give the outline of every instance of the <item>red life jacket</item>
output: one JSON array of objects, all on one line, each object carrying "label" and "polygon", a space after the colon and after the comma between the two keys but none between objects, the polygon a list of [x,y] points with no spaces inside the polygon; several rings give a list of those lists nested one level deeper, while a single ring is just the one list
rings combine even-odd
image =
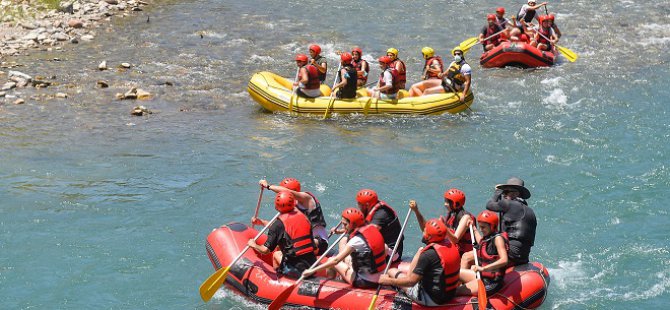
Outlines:
[{"label": "red life jacket", "polygon": [[[489,37],[493,35],[502,30],[498,25],[495,24],[492,26],[487,27],[486,33],[485,37]],[[496,46],[500,44],[500,35],[495,35],[497,36],[492,37],[484,42],[485,45],[492,44]]]},{"label": "red life jacket", "polygon": [[[403,71],[401,72],[397,71],[398,75],[398,84],[396,85],[402,85],[406,83],[406,72],[407,68],[405,64],[402,60],[398,59],[394,60],[389,66],[390,68],[398,70],[396,68],[396,67],[398,63],[402,63]],[[396,80],[394,76],[394,84]]]},{"label": "red life jacket", "polygon": [[[433,60],[437,60],[439,63],[439,68],[440,72],[442,72],[444,67],[443,62],[440,56],[433,56],[426,60],[425,63],[424,68],[425,68],[430,65],[433,61]],[[438,79],[438,74],[427,70],[426,73],[427,79],[429,79],[433,78]]]},{"label": "red life jacket", "polygon": [[538,43],[549,45],[552,43],[544,37],[549,38],[550,38],[551,34],[551,27],[549,28],[540,27],[539,29],[539,33],[541,34],[538,39]]},{"label": "red life jacket", "polygon": [[[367,62],[361,58],[360,58],[358,62],[354,60],[352,60],[351,64],[353,65],[357,72],[358,80],[362,80],[364,84],[366,81],[367,83],[367,74],[363,74],[365,73],[369,73],[370,67],[368,63],[367,65]],[[365,71],[362,70],[362,64],[365,63],[366,67]]]},{"label": "red life jacket", "polygon": [[441,283],[438,284],[442,290],[446,293],[453,291],[459,286],[460,262],[460,256],[456,246],[446,240],[441,243],[432,243],[423,248],[421,253],[433,248],[436,252],[440,260],[442,276]]},{"label": "red life jacket", "polygon": [[[500,256],[495,245],[495,241],[494,241],[497,236],[502,236],[504,240],[505,244],[505,251],[509,251],[509,242],[508,237],[506,232],[501,233],[494,233],[482,239],[477,254],[480,263],[482,267],[493,263],[498,260]],[[491,278],[496,278],[504,275],[505,271],[505,267],[504,266],[493,272],[489,271],[482,271],[481,274],[482,277]]]},{"label": "red life jacket", "polygon": [[380,73],[379,84],[380,82],[380,88],[386,85],[385,81],[384,80],[384,72],[389,71],[391,71],[390,72],[392,76],[393,84],[391,88],[387,90],[381,91],[382,93],[387,94],[396,94],[400,89],[400,83],[401,83],[398,71],[396,69],[388,67],[387,69]]},{"label": "red life jacket", "polygon": [[[305,69],[306,67],[308,77],[308,81],[304,88],[307,89],[319,89],[320,87],[319,72],[317,68],[313,65],[309,64],[304,66]],[[299,80],[302,80],[302,69],[301,71],[301,75],[299,76]]]},{"label": "red life jacket", "polygon": [[[467,216],[471,217],[474,226],[476,227],[476,219],[473,215],[461,208],[457,212],[451,211],[449,212],[446,217],[442,216],[440,218],[445,224],[449,228],[455,233],[455,229],[456,230],[463,216]],[[467,252],[472,251],[472,240],[470,234],[466,231],[459,241],[457,245],[461,256]]]},{"label": "red life jacket", "polygon": [[350,254],[352,259],[352,266],[355,272],[359,272],[376,273],[381,272],[385,269],[387,256],[385,248],[384,238],[378,229],[372,225],[366,225],[355,230],[349,236],[350,239],[356,236],[360,237],[366,242],[367,250],[363,251],[355,251]]},{"label": "red life jacket", "polygon": [[283,223],[285,231],[290,239],[287,243],[287,249],[282,249],[283,255],[300,256],[310,253],[314,253],[316,249],[313,243],[311,225],[307,217],[303,213],[293,210],[293,211],[279,215],[279,220]]}]

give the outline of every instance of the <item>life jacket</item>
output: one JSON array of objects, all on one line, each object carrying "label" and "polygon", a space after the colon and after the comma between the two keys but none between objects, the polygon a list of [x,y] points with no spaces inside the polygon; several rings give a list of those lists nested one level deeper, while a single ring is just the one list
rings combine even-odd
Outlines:
[{"label": "life jacket", "polygon": [[[495,238],[498,236],[502,236],[504,240],[505,244],[505,251],[509,251],[509,241],[507,235],[504,231],[503,233],[494,233],[486,237],[481,240],[477,254],[480,263],[482,267],[488,265],[497,261],[500,257],[495,244]],[[504,266],[493,272],[489,271],[482,271],[481,274],[482,277],[491,278],[496,278],[504,276],[505,270]]]},{"label": "life jacket", "polygon": [[[486,31],[485,38],[487,38],[497,33],[502,30],[497,24],[492,25],[494,26],[487,26]],[[492,44],[496,46],[500,44],[500,38],[501,40],[500,34],[493,37],[492,37],[484,42],[485,45]]]},{"label": "life jacket", "polygon": [[524,212],[523,216],[520,218],[510,218],[507,214],[503,213],[502,220],[504,229],[510,240],[516,240],[520,242],[525,246],[529,248],[534,245],[537,223],[536,217],[533,210],[527,206],[525,200],[517,199],[514,204],[519,203],[513,206],[515,208],[523,208]]},{"label": "life jacket", "polygon": [[[457,211],[452,211],[450,210],[446,217],[442,216],[440,218],[445,224],[449,228],[454,232],[457,228],[463,216],[467,216],[471,217],[474,226],[476,227],[476,218],[470,213],[461,208]],[[471,235],[466,232],[461,238],[458,242],[457,247],[458,245],[460,256],[467,252],[472,251],[472,242]]]},{"label": "life jacket", "polygon": [[536,11],[534,10],[530,10],[528,9],[524,15],[521,15],[521,8],[520,8],[517,14],[517,21],[521,21],[523,18],[525,22],[528,23],[532,22],[532,21],[536,14]]},{"label": "life jacket", "polygon": [[390,68],[390,67],[380,73],[379,84],[380,82],[380,87],[382,87],[386,85],[385,81],[384,80],[384,72],[389,71],[391,71],[390,72],[392,76],[393,84],[391,88],[387,90],[381,91],[382,93],[387,94],[395,94],[399,91],[400,87],[400,83],[401,83],[398,71],[394,68]]},{"label": "life jacket", "polygon": [[282,253],[286,256],[293,256],[295,257],[315,252],[316,248],[314,244],[310,222],[306,216],[300,212],[293,210],[293,211],[286,213],[280,215],[278,219],[283,223],[286,234],[291,238],[287,241],[286,248],[282,248]]},{"label": "life jacket", "polygon": [[[426,60],[425,63],[424,68],[425,68],[433,62],[433,60],[437,60],[439,63],[439,68],[440,72],[442,72],[444,67],[443,62],[440,56],[433,56]],[[428,70],[426,72],[426,78],[428,79],[435,78],[439,78],[437,73],[432,72]]]},{"label": "life jacket", "polygon": [[454,84],[461,85],[462,85],[466,82],[466,78],[465,77],[460,71],[461,67],[468,62],[464,61],[466,60],[462,60],[460,63],[452,62],[449,67],[447,75],[447,79],[451,80]]},{"label": "life jacket", "polygon": [[[358,62],[354,60],[352,60],[352,64],[356,70],[357,74],[358,80],[362,80],[364,84],[365,83],[367,82],[367,73],[369,73],[370,67],[368,63],[364,60],[361,57]],[[366,67],[365,71],[362,70],[362,64],[365,63]]]},{"label": "life jacket", "polygon": [[496,26],[497,24],[500,28],[500,30],[499,31],[505,28],[509,22],[505,17],[501,18],[499,18],[496,14]]},{"label": "life jacket", "polygon": [[548,45],[549,47],[551,46],[551,42],[545,38],[550,38],[551,34],[552,33],[551,28],[548,28],[540,27],[538,32],[541,34],[538,39],[538,43]]},{"label": "life jacket", "polygon": [[[390,68],[398,70],[396,68],[396,67],[398,63],[402,64],[403,70],[402,72],[396,71],[398,72],[398,76],[397,81],[398,79],[398,85],[404,85],[406,82],[406,72],[407,68],[405,64],[402,60],[398,59],[394,60],[389,66]],[[394,83],[396,79],[394,76]]]},{"label": "life jacket", "polygon": [[[321,83],[325,81],[326,79],[327,71],[323,73],[320,72],[317,67],[318,78],[320,82]],[[317,64],[320,64],[320,60],[324,58],[323,56],[319,55],[315,58],[313,58]]]},{"label": "life jacket", "polygon": [[397,245],[395,243],[400,233],[402,227],[401,226],[399,219],[395,210],[389,206],[383,201],[379,201],[376,205],[371,208],[366,217],[366,222],[369,223],[371,222],[375,213],[382,208],[386,208],[388,210],[393,214],[394,218],[386,227],[380,227],[380,229],[386,244],[391,248],[395,247]]},{"label": "life jacket", "polygon": [[328,227],[319,201],[315,196],[315,195],[309,192],[305,192],[309,195],[314,199],[316,206],[310,213],[307,208],[302,208],[302,206],[298,204],[298,210],[305,214],[309,220],[311,224],[312,229],[317,226]]},{"label": "life jacket", "polygon": [[[308,64],[303,67],[306,68],[308,77],[308,81],[304,88],[305,89],[319,89],[321,83],[319,79],[319,72],[315,65]],[[302,80],[302,76],[300,76],[298,80]]]},{"label": "life jacket", "polygon": [[441,270],[437,271],[442,273],[439,283],[433,283],[446,293],[449,293],[455,290],[459,285],[460,263],[460,256],[456,247],[451,243],[445,240],[443,243],[432,243],[423,248],[421,254],[431,248],[435,250],[440,260],[441,266]]},{"label": "life jacket", "polygon": [[378,229],[372,225],[365,225],[351,233],[349,237],[350,239],[356,236],[361,237],[365,242],[367,249],[363,251],[355,251],[351,253],[352,265],[355,272],[377,273],[381,272],[385,269],[387,256],[385,248],[384,238]]},{"label": "life jacket", "polygon": [[[357,83],[358,75],[356,70],[351,64],[347,64],[342,68],[347,70],[348,74],[347,84],[339,90],[338,96],[341,98],[355,98],[356,96]],[[341,71],[339,71],[338,74],[340,81],[342,81]]]}]

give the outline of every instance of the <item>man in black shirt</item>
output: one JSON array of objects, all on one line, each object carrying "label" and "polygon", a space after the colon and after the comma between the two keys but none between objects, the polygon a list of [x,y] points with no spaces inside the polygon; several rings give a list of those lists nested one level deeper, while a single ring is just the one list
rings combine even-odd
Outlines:
[{"label": "man in black shirt", "polygon": [[379,284],[400,286],[414,302],[426,306],[437,306],[447,303],[454,295],[459,286],[460,264],[460,256],[456,246],[445,239],[449,232],[444,222],[438,219],[432,219],[426,222],[422,240],[427,246],[418,250],[409,267],[409,274],[404,273],[395,268],[390,269],[387,274],[380,277]]},{"label": "man in black shirt", "polygon": [[513,177],[508,180],[506,184],[498,184],[493,196],[487,203],[486,208],[491,211],[502,213],[502,227],[501,231],[507,232],[509,240],[509,265],[519,265],[529,263],[529,255],[531,248],[534,244],[537,223],[534,211],[528,206],[526,201],[531,195],[528,189],[524,187],[524,180]]}]

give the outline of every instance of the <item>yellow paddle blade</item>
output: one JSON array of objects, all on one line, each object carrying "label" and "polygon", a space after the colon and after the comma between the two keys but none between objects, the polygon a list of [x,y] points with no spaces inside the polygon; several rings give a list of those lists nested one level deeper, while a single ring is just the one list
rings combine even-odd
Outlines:
[{"label": "yellow paddle blade", "polygon": [[[457,47],[459,47],[464,53],[467,53],[468,50],[478,43],[479,43],[479,41],[477,37],[473,37],[469,38],[460,43]],[[453,56],[453,53],[456,48],[456,47],[454,48],[453,48],[451,52]]]},{"label": "yellow paddle blade", "polygon": [[375,305],[378,297],[377,293],[376,295],[374,295],[368,308],[368,310],[373,310],[375,309]]},{"label": "yellow paddle blade", "polygon": [[480,278],[478,281],[478,309],[481,310],[486,310],[486,307],[488,303],[487,299],[487,295],[485,286],[482,280]]},{"label": "yellow paddle blade", "polygon": [[225,267],[218,270],[207,278],[200,286],[199,290],[201,297],[205,302],[209,301],[224,282],[230,267]]},{"label": "yellow paddle blade", "polygon": [[569,49],[565,47],[556,45],[556,46],[561,54],[563,54],[570,62],[574,62],[578,59],[578,55],[576,53]]}]

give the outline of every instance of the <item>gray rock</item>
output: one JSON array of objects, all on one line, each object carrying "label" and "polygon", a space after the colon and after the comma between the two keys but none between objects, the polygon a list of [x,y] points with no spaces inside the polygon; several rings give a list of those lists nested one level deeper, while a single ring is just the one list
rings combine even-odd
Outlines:
[{"label": "gray rock", "polygon": [[8,72],[8,77],[17,77],[30,81],[32,80],[32,77],[29,75],[19,71],[11,70],[9,71]]},{"label": "gray rock", "polygon": [[68,97],[69,96],[65,93],[59,92],[60,93],[56,93],[55,97],[58,98],[59,98],[63,99]]},{"label": "gray rock", "polygon": [[118,5],[119,3],[119,1],[117,0],[105,0],[103,1],[111,5]]},{"label": "gray rock", "polygon": [[58,41],[67,41],[69,38],[69,36],[63,33],[59,32],[53,35],[53,38]]},{"label": "gray rock", "polygon": [[22,40],[27,41],[37,41],[38,35],[38,34],[34,32],[30,32],[22,38]]},{"label": "gray rock", "polygon": [[24,104],[25,102],[25,100],[20,98],[19,98],[13,102],[15,103],[13,104],[17,105]]},{"label": "gray rock", "polygon": [[154,113],[148,109],[144,106],[140,105],[133,108],[132,112],[131,110],[131,115],[137,116],[141,116],[146,115]]},{"label": "gray rock", "polygon": [[67,23],[69,27],[75,28],[75,29],[79,28],[83,28],[83,21],[79,19],[69,19]]},{"label": "gray rock", "polygon": [[72,2],[69,3],[65,2],[63,3],[61,3],[61,4],[57,10],[57,11],[70,14],[74,14],[74,3]]},{"label": "gray rock", "polygon": [[42,33],[37,36],[37,40],[40,42],[45,41],[48,37],[48,35],[44,33]]},{"label": "gray rock", "polygon": [[7,96],[6,95],[6,92],[2,91],[0,93],[0,98],[3,97]]},{"label": "gray rock", "polygon": [[137,6],[135,7],[134,7],[130,10],[135,11],[143,11],[143,9],[141,7]]},{"label": "gray rock", "polygon": [[16,87],[16,83],[14,82],[7,82],[2,86],[1,90],[4,91],[10,90]]},{"label": "gray rock", "polygon": [[33,30],[37,28],[37,26],[36,25],[29,22],[22,22],[21,25],[24,29],[31,30]]},{"label": "gray rock", "polygon": [[77,38],[76,37],[72,37],[70,40],[70,43],[74,44],[78,44],[79,42]]},{"label": "gray rock", "polygon": [[94,36],[89,34],[88,34],[81,36],[81,40],[86,41],[90,41],[94,39]]},{"label": "gray rock", "polygon": [[99,80],[98,82],[97,80],[96,86],[100,88],[105,88],[109,87],[108,83],[107,82],[103,80]]},{"label": "gray rock", "polygon": [[106,61],[102,61],[98,66],[98,69],[102,71],[102,70],[106,70],[108,69],[107,64],[107,62]]},{"label": "gray rock", "polygon": [[131,68],[131,64],[126,62],[124,62],[120,64],[121,69],[122,68],[126,68],[125,69]]}]

